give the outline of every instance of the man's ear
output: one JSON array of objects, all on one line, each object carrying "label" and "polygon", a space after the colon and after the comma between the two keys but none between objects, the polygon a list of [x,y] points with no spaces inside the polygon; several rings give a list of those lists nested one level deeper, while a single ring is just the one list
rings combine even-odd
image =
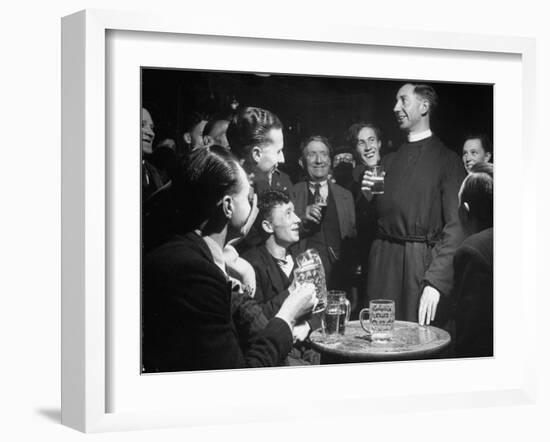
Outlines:
[{"label": "man's ear", "polygon": [[424,99],[421,102],[420,108],[422,116],[424,116],[427,114],[428,114],[430,108],[430,104],[428,100]]},{"label": "man's ear", "polygon": [[212,137],[208,135],[204,135],[206,136],[203,136],[203,145],[207,147],[209,147],[213,145],[214,143],[214,141]]},{"label": "man's ear", "polygon": [[486,152],[488,153],[485,153],[485,161],[488,162],[491,160],[492,154],[490,152]]},{"label": "man's ear", "polygon": [[302,157],[301,156],[298,160],[298,162],[301,168],[304,169],[305,169]]},{"label": "man's ear", "polygon": [[262,155],[262,151],[261,147],[257,146],[254,146],[251,151],[251,157],[255,164],[258,164],[260,161]]},{"label": "man's ear", "polygon": [[261,224],[261,225],[263,229],[266,233],[271,234],[273,233],[273,227],[271,223],[267,220],[263,220]]},{"label": "man's ear", "polygon": [[223,197],[222,202],[222,208],[224,215],[229,220],[232,216],[234,211],[234,206],[233,199],[228,195],[227,195]]},{"label": "man's ear", "polygon": [[463,227],[468,226],[470,218],[470,210],[469,206],[467,202],[464,202],[460,204],[458,211],[459,220],[461,224]]},{"label": "man's ear", "polygon": [[183,134],[183,138],[185,142],[185,143],[190,145],[192,141],[191,136],[192,135],[188,132],[186,132]]}]

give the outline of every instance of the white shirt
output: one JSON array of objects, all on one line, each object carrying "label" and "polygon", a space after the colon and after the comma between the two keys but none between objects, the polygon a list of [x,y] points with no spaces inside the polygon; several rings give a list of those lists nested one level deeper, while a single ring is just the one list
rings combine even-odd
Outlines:
[{"label": "white shirt", "polygon": [[414,142],[422,140],[428,138],[433,135],[430,129],[428,129],[428,130],[416,133],[409,133],[408,136],[408,141],[410,142]]},{"label": "white shirt", "polygon": [[284,260],[282,259],[275,258],[279,266],[286,276],[290,278],[290,275],[294,267],[294,262],[292,257],[289,253]]},{"label": "white shirt", "polygon": [[326,181],[319,182],[309,182],[309,189],[310,191],[314,196],[315,192],[315,184],[318,183],[320,186],[319,190],[321,196],[324,200],[326,203],[328,200],[328,195],[329,191],[328,186],[328,180],[324,180]]}]

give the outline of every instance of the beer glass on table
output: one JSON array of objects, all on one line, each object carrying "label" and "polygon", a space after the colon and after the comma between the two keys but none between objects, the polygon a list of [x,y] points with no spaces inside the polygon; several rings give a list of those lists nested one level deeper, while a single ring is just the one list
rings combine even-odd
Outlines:
[{"label": "beer glass on table", "polygon": [[[374,299],[369,302],[369,308],[362,309],[359,313],[359,319],[362,328],[369,333],[373,342],[387,342],[391,340],[393,332],[395,317],[395,304],[393,300],[381,299]],[[363,319],[365,314],[369,315],[368,323]]]},{"label": "beer glass on table", "polygon": [[351,305],[349,300],[347,300],[345,291],[332,290],[328,292],[327,301],[327,306],[323,315],[322,324],[323,331],[326,336],[335,335],[344,335],[346,323],[349,321],[351,310]]}]

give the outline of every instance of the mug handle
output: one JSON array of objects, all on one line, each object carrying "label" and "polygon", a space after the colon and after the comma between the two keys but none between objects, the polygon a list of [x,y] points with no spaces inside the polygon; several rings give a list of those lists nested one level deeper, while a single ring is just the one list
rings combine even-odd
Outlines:
[{"label": "mug handle", "polygon": [[370,321],[367,320],[368,324],[365,326],[363,319],[364,313],[368,314],[370,317],[370,309],[368,308],[363,308],[359,313],[359,318],[361,326],[367,333],[371,333],[370,326]]},{"label": "mug handle", "polygon": [[345,299],[346,310],[346,314],[345,323],[346,325],[349,321],[351,312],[351,304],[349,300],[347,299]]}]

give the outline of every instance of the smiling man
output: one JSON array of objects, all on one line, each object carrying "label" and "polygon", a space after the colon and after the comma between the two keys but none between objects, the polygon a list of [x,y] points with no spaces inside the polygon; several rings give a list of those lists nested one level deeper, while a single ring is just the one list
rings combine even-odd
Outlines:
[{"label": "smiling man", "polygon": [[[438,102],[436,91],[429,85],[416,84],[405,84],[398,91],[393,111],[400,129],[406,132],[408,140],[396,151],[381,159],[386,171],[385,182],[385,193],[376,199],[377,232],[369,256],[367,286],[367,300],[378,298],[394,299],[396,308],[396,319],[411,321],[417,321],[421,324],[430,324],[434,319],[445,322],[445,306],[451,293],[453,277],[452,261],[454,253],[462,238],[457,211],[458,203],[457,194],[465,174],[460,158],[446,147],[430,130],[430,118]],[[362,182],[362,192],[367,199],[372,199],[372,182],[367,172]]]},{"label": "smiling man", "polygon": [[[253,300],[260,305],[264,316],[269,320],[273,318],[289,294],[289,288],[293,280],[293,272],[295,265],[294,259],[290,251],[290,247],[299,241],[301,219],[294,213],[294,206],[287,193],[277,190],[267,190],[262,193],[258,201],[259,211],[257,219],[261,227],[263,240],[261,244],[245,252],[243,256],[254,268],[256,280],[256,293]],[[307,348],[302,343],[297,342],[286,361],[290,365],[319,364],[319,354]],[[314,315],[310,320],[294,327],[293,333],[295,340],[302,341],[306,338],[311,330],[320,326],[320,319],[319,315]]]},{"label": "smiling man", "polygon": [[[227,129],[226,135],[231,152],[237,156],[248,175],[255,191],[258,196],[267,190],[279,190],[290,193],[292,185],[289,176],[278,170],[278,165],[284,163],[285,159],[283,151],[284,145],[283,126],[278,116],[266,109],[254,107],[245,107],[234,116]],[[238,253],[243,253],[250,248],[259,245],[261,241],[261,229],[257,222],[247,237],[237,247]]]},{"label": "smiling man", "polygon": [[303,223],[303,237],[299,244],[299,251],[304,251],[309,248],[317,249],[322,259],[329,288],[343,288],[345,277],[342,272],[336,269],[343,268],[342,264],[351,258],[346,247],[346,241],[356,237],[356,230],[355,208],[352,193],[338,185],[331,182],[328,178],[331,167],[331,145],[325,137],[316,135],[309,138],[303,142],[301,148],[302,154],[299,160],[300,165],[307,174],[307,181],[297,183],[294,187],[294,200],[296,211]]},{"label": "smiling man", "polygon": [[380,161],[380,151],[382,144],[380,130],[378,127],[370,123],[360,122],[352,125],[348,130],[348,139],[351,146],[353,146],[355,158],[357,163],[353,171],[353,177],[355,182],[360,182],[364,171],[369,167],[377,165]]}]

